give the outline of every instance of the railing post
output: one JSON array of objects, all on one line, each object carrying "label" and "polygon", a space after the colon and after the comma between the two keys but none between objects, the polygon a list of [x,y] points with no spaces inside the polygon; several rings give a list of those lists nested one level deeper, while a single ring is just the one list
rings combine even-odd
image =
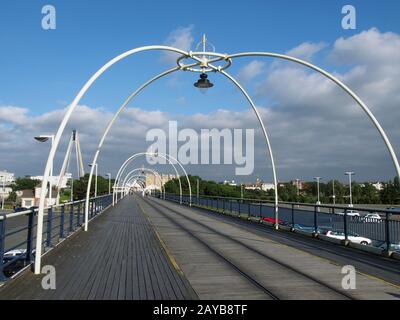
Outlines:
[{"label": "railing post", "polygon": [[225,213],[225,205],[226,199],[223,198],[222,200],[223,204],[223,208],[222,211],[223,209],[222,213]]},{"label": "railing post", "polygon": [[51,206],[50,208],[48,208],[47,226],[47,232],[46,245],[47,247],[51,247],[52,245],[52,235],[51,237],[52,229],[52,220],[53,210]]},{"label": "railing post", "polygon": [[262,203],[260,200],[259,207],[259,217],[261,223],[262,220]]},{"label": "railing post", "polygon": [[81,207],[81,202],[78,203],[77,212],[77,227],[81,226],[80,225],[80,221]]},{"label": "railing post", "polygon": [[248,215],[249,219],[251,215],[250,205],[251,205],[250,199],[248,202]]},{"label": "railing post", "polygon": [[390,250],[390,245],[391,241],[390,236],[390,218],[391,214],[388,212],[386,212],[385,227],[385,237],[387,252],[391,251]]},{"label": "railing post", "polygon": [[294,204],[292,204],[291,207],[292,207],[291,210],[291,223],[293,229],[294,227]]},{"label": "railing post", "polygon": [[29,214],[28,220],[27,239],[26,259],[25,260],[27,264],[30,264],[32,259],[33,239],[33,230],[34,220],[35,210],[33,209],[32,208]]},{"label": "railing post", "polygon": [[7,280],[3,272],[4,266],[3,268],[3,263],[5,251],[5,245],[6,225],[6,215],[5,214],[1,215],[0,216],[0,282]]},{"label": "railing post", "polygon": [[90,218],[93,218],[94,206],[94,202],[93,198],[90,202]]},{"label": "railing post", "polygon": [[73,224],[74,210],[74,205],[72,202],[70,205],[70,215],[69,219],[70,217],[69,224],[69,231],[71,234],[74,230]]},{"label": "railing post", "polygon": [[64,231],[65,215],[65,204],[61,206],[60,224],[60,230],[59,235],[60,239],[64,239]]},{"label": "railing post", "polygon": [[318,229],[317,216],[317,205],[315,205],[314,208],[314,233],[316,234]]},{"label": "railing post", "polygon": [[347,209],[345,209],[344,212],[344,227],[345,241],[349,240],[348,239],[348,234],[347,219]]}]

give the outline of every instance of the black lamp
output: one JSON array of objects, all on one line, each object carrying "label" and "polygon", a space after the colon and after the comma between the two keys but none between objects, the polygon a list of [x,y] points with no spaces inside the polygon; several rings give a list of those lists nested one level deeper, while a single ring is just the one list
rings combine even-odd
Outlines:
[{"label": "black lamp", "polygon": [[208,89],[214,86],[214,84],[209,81],[207,74],[203,73],[200,75],[200,79],[195,83],[194,84],[195,87],[200,89],[203,93],[204,92]]}]

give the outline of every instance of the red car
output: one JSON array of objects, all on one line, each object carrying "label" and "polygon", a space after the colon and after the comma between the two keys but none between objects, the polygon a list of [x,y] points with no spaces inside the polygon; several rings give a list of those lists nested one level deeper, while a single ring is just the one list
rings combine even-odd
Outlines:
[{"label": "red car", "polygon": [[[264,221],[274,224],[276,223],[276,219],[274,218],[267,217],[263,218],[263,220]],[[282,224],[283,222],[283,220],[278,219],[278,224]]]}]

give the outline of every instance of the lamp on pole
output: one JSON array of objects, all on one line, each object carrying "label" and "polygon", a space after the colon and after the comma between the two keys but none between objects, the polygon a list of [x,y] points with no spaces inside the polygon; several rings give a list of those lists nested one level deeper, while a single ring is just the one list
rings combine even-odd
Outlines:
[{"label": "lamp on pole", "polygon": [[320,199],[320,180],[323,178],[319,177],[317,177],[313,178],[317,181],[317,203],[315,204],[319,205],[321,204]]},{"label": "lamp on pole", "polygon": [[106,176],[108,176],[109,182],[109,194],[111,194],[111,173],[107,173]]},{"label": "lamp on pole", "polygon": [[336,202],[335,187],[335,180],[332,180],[332,195],[333,203],[335,206]]},{"label": "lamp on pole", "polygon": [[299,185],[300,179],[295,179],[296,183],[297,192],[297,196],[298,198],[300,194],[299,193]]},{"label": "lamp on pole", "polygon": [[[51,148],[53,147],[54,139],[54,135],[40,135],[33,138],[35,139],[35,140],[42,143],[47,142],[50,138],[51,142]],[[48,197],[49,195],[48,205],[52,205],[52,188],[53,170],[53,162],[51,163],[50,172],[49,186],[49,190]]]},{"label": "lamp on pole", "polygon": [[349,179],[349,207],[353,207],[352,194],[352,176],[356,174],[353,172],[346,172],[345,175],[348,175]]},{"label": "lamp on pole", "polygon": [[2,202],[1,209],[4,210],[5,194],[5,180],[6,176],[2,175],[4,176],[1,176],[2,180]]},{"label": "lamp on pole", "polygon": [[[94,165],[95,169],[95,192],[94,196],[97,197],[97,184],[98,168],[98,163],[95,163]],[[89,164],[89,167],[92,167],[93,165],[93,164]]]}]

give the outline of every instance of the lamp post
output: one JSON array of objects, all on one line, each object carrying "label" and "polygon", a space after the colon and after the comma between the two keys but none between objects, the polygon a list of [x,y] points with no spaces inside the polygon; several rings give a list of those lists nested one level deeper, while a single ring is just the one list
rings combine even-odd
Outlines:
[{"label": "lamp post", "polygon": [[[53,147],[54,139],[54,135],[42,135],[34,137],[35,140],[42,143],[47,142],[50,138],[51,142],[51,148]],[[49,186],[49,190],[48,197],[49,195],[48,205],[52,205],[52,188],[53,170],[53,162],[51,163],[50,172]]]},{"label": "lamp post", "polygon": [[299,183],[300,179],[295,179],[296,183],[297,192],[297,196],[298,198],[300,194],[299,193]]},{"label": "lamp post", "polygon": [[70,190],[71,188],[70,193],[71,193],[70,196],[70,201],[72,202],[74,201],[73,192],[74,188],[73,190],[74,180],[72,173],[71,176],[71,186]]},{"label": "lamp post", "polygon": [[352,176],[356,174],[353,172],[346,172],[345,175],[348,175],[349,179],[349,207],[353,207],[352,194]]},{"label": "lamp post", "polygon": [[315,204],[319,205],[321,204],[320,199],[320,180],[323,178],[319,177],[317,177],[313,178],[317,181],[317,203]]},{"label": "lamp post", "polygon": [[336,203],[335,187],[335,180],[333,180],[332,183],[332,193],[333,205],[337,204]]},{"label": "lamp post", "polygon": [[1,209],[4,210],[5,193],[5,178],[6,178],[4,175],[0,177],[2,177],[2,204]]},{"label": "lamp post", "polygon": [[106,176],[108,176],[109,182],[109,194],[111,194],[111,173],[107,173]]},{"label": "lamp post", "polygon": [[197,179],[197,202],[199,202],[199,179]]},{"label": "lamp post", "polygon": [[[94,196],[97,197],[97,184],[98,168],[98,163],[95,163],[94,165],[95,169],[95,192]],[[93,164],[89,164],[89,167],[92,167],[93,165]]]}]

